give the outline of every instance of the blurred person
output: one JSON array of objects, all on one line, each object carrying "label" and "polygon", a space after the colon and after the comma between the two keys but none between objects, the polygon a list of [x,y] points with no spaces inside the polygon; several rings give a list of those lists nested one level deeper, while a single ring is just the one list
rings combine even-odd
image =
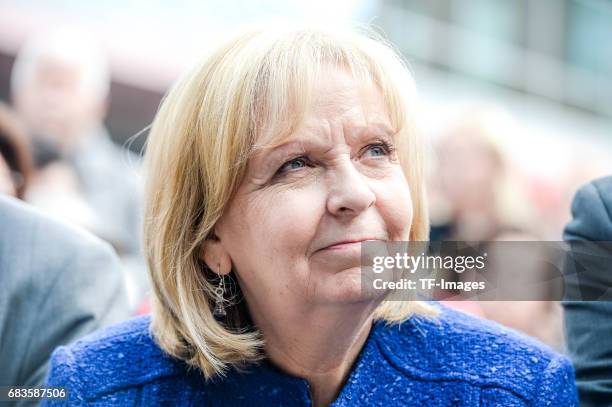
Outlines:
[{"label": "blurred person", "polygon": [[[540,178],[532,177],[529,181],[530,199],[534,204],[537,210],[538,224],[538,229],[542,231],[541,235],[548,240],[558,240],[563,233],[564,228],[571,220],[571,215],[568,209],[571,205],[575,192],[582,186],[590,181],[610,172],[612,163],[609,159],[610,149],[602,145],[583,145],[578,144],[570,146],[574,154],[561,171],[557,171],[553,179]],[[585,157],[590,158],[585,161]]]},{"label": "blurred person", "polygon": [[11,197],[0,197],[0,367],[0,386],[39,386],[43,384],[47,370],[49,356],[57,346],[68,344],[79,337],[103,326],[123,320],[130,315],[119,261],[110,246],[92,235],[76,227],[63,224],[36,209]]},{"label": "blurred person", "polygon": [[[560,302],[546,299],[560,298],[560,293],[555,292],[556,287],[552,282],[536,286],[516,288],[517,295],[525,294],[542,300],[518,301],[484,301],[479,303],[485,317],[532,336],[560,351],[565,351],[565,343],[563,335],[563,314]],[[529,270],[540,277],[540,281],[548,281],[551,272],[556,269],[553,265],[563,260],[556,257],[558,253],[553,252],[550,246],[540,243],[540,237],[523,232],[515,233],[509,232],[498,235],[494,242],[509,242],[504,249],[504,243],[500,243],[498,248],[507,254],[501,258],[507,263],[499,267],[494,267],[501,273],[511,274],[520,263],[524,270]],[[529,255],[523,255],[511,247],[517,242],[524,242],[521,246],[524,250],[528,250]],[[524,276],[517,277],[517,284],[523,284]],[[511,259],[512,253],[516,256],[521,256],[521,259]],[[541,259],[547,259],[546,263],[542,264]],[[537,242],[529,245],[530,240]],[[508,291],[511,287],[505,287]]]},{"label": "blurred person", "polygon": [[[26,200],[38,208],[62,220],[87,229],[113,245],[115,236],[112,228],[108,228],[96,214],[84,197],[81,188],[78,177],[74,168],[62,155],[60,150],[50,141],[42,139],[33,140],[34,166],[26,194]],[[124,267],[128,272],[124,273],[130,305],[133,310],[137,309],[139,299],[144,288],[134,278],[134,268],[126,267],[126,257],[123,255],[122,262]]]},{"label": "blurred person", "polygon": [[32,169],[32,159],[27,135],[21,124],[13,111],[4,103],[0,102],[0,192],[23,200],[29,183]]},{"label": "blurred person", "polygon": [[[45,140],[56,146],[76,171],[83,195],[102,221],[113,228],[116,235],[114,240],[120,253],[138,253],[140,220],[141,181],[137,173],[138,159],[125,150],[113,143],[103,124],[107,109],[110,83],[110,75],[106,60],[94,41],[85,33],[66,29],[41,34],[25,44],[16,57],[11,79],[11,88],[16,109],[25,122],[33,137]],[[134,164],[134,168],[127,164]]]},{"label": "blurred person", "polygon": [[[17,55],[12,72],[11,87],[14,104],[34,139],[44,141],[58,149],[62,157],[60,163],[69,165],[49,167],[58,183],[46,186],[44,203],[60,210],[62,206],[60,196],[67,197],[65,209],[73,207],[78,219],[89,218],[86,223],[95,225],[92,231],[111,242],[126,264],[131,265],[131,274],[138,290],[138,300],[145,294],[148,284],[141,248],[141,222],[142,181],[139,173],[140,159],[133,154],[113,143],[103,123],[107,111],[110,83],[110,73],[106,59],[96,43],[88,34],[75,29],[60,29],[38,35],[26,43]],[[76,189],[83,198],[83,206],[77,200]],[[69,217],[72,210],[63,210]],[[87,208],[91,209],[92,214],[87,214]]]},{"label": "blurred person", "polygon": [[[606,301],[563,301],[567,347],[574,363],[581,405],[585,407],[612,406],[612,301]],[[609,246],[612,241],[612,177],[608,176],[582,186],[575,195],[571,208],[573,219],[564,229],[564,240],[571,242],[603,242]],[[602,262],[594,255],[595,264],[589,262],[585,269],[590,280],[596,281],[610,293],[612,289],[612,265],[608,261]],[[599,259],[609,259],[609,254]]]},{"label": "blurred person", "polygon": [[86,229],[107,241],[114,246],[117,244],[113,241],[114,236],[105,230],[105,225],[96,216],[92,208],[85,200],[78,177],[74,168],[62,154],[61,150],[49,140],[37,138],[32,140],[33,166],[28,187],[25,196],[25,200],[53,216]]},{"label": "blurred person", "polygon": [[505,132],[489,110],[478,108],[466,111],[460,119],[445,130],[436,144],[436,158],[437,166],[430,183],[440,192],[439,205],[445,208],[433,208],[431,240],[467,240],[480,241],[495,240],[497,236],[506,233],[530,232],[527,227],[530,223],[531,207],[520,187],[511,176],[507,160],[499,140]]},{"label": "blurred person", "polygon": [[[437,144],[437,167],[430,181],[438,191],[439,206],[445,206],[444,211],[434,207],[434,213],[441,213],[445,216],[434,216],[430,240],[470,241],[521,241],[538,240],[538,230],[533,230],[532,213],[534,208],[519,184],[511,177],[509,164],[500,143],[500,137],[507,135],[511,123],[498,121],[492,110],[477,108],[467,110],[460,119],[447,128]],[[491,319],[535,337],[558,349],[563,348],[562,319],[560,304],[548,301],[480,301],[467,308],[470,313]],[[461,278],[455,273],[449,273],[447,280]],[[448,304],[455,307],[466,307],[460,302],[452,302]],[[542,292],[542,298],[550,297]]]},{"label": "blurred person", "polygon": [[104,225],[96,216],[90,205],[85,201],[75,169],[62,155],[60,150],[48,140],[40,139],[33,140],[34,168],[26,195],[26,201],[48,213],[58,218],[86,229],[112,244],[114,236],[105,232]]},{"label": "blurred person", "polygon": [[178,82],[167,95],[153,123],[146,154],[147,176],[145,244],[155,295],[153,317],[136,318],[58,350],[53,354],[48,386],[66,386],[71,398],[66,403],[118,404],[307,405],[485,405],[544,406],[554,400],[561,406],[577,405],[572,367],[568,359],[543,345],[491,322],[459,313],[441,305],[410,301],[384,301],[386,292],[363,293],[360,286],[360,250],[363,240],[427,240],[428,222],[422,161],[424,152],[416,126],[417,102],[413,79],[400,58],[382,41],[364,35],[307,29],[266,29],[247,32],[222,46]]}]

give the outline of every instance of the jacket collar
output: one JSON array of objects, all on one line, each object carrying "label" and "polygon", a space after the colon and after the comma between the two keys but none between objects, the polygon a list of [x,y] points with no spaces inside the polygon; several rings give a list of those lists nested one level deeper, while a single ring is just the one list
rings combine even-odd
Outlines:
[{"label": "jacket collar", "polygon": [[[260,363],[250,366],[244,370],[232,369],[226,377],[213,381],[209,389],[214,393],[210,395],[221,404],[235,402],[242,398],[245,404],[255,400],[266,400],[267,405],[285,405],[289,399],[296,405],[311,405],[310,387],[307,380],[287,374],[265,358]],[[380,354],[380,350],[376,340],[384,323],[380,322],[374,322],[362,349],[357,357],[346,381],[332,405],[348,403],[354,397],[356,397],[358,388],[363,390],[364,377],[372,365],[383,363],[384,357]]]}]

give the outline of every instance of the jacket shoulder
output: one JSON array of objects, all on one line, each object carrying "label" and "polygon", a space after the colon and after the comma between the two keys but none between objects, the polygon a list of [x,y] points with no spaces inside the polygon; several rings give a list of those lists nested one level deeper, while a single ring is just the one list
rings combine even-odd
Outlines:
[{"label": "jacket shoulder", "polygon": [[551,392],[568,391],[568,399],[572,399],[575,388],[572,365],[568,358],[559,354],[544,344],[494,322],[475,317],[437,303],[440,314],[434,317],[415,316],[400,324],[386,325],[381,329],[378,340],[383,353],[394,367],[407,375],[420,380],[441,381],[463,381],[482,388],[501,388],[528,400],[539,394],[547,394],[542,387],[548,387]]},{"label": "jacket shoulder", "polygon": [[[55,275],[69,274],[70,263],[81,261],[108,263],[115,263],[106,267],[120,268],[115,252],[109,244],[85,230],[42,212],[41,210],[9,197],[0,197],[0,222],[3,226],[0,230],[0,238],[3,244],[0,248],[0,262],[8,268],[19,268],[19,273],[11,273],[12,278],[18,278],[26,274],[35,273],[39,266],[44,265],[45,272]],[[29,258],[36,258],[37,262],[31,263]],[[23,256],[26,247],[28,256]],[[27,257],[27,261],[22,260]]]},{"label": "jacket shoulder", "polygon": [[603,177],[596,179],[592,182],[600,192],[603,198],[608,199],[612,199],[612,176],[605,176],[607,177]]},{"label": "jacket shoulder", "polygon": [[571,211],[573,219],[564,229],[564,240],[612,241],[612,176],[595,180],[582,186],[576,193],[572,202]]},{"label": "jacket shoulder", "polygon": [[[609,177],[600,178],[592,182],[606,210],[608,217],[608,225],[612,220],[612,176],[607,176]],[[608,235],[612,237],[612,234]]]},{"label": "jacket shoulder", "polygon": [[137,387],[165,378],[180,376],[186,373],[185,365],[165,354],[155,342],[149,330],[150,324],[150,316],[134,318],[86,336],[70,345],[57,348],[51,356],[51,365],[47,380],[48,385],[68,388],[71,401],[86,401],[96,399],[121,389]]}]

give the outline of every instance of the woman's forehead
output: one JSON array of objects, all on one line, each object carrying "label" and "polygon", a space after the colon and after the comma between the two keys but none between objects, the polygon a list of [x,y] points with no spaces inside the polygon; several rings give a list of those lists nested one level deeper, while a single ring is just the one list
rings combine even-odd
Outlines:
[{"label": "woman's forehead", "polygon": [[260,151],[269,151],[277,149],[290,144],[306,144],[310,141],[324,141],[340,131],[348,144],[366,135],[370,135],[393,139],[398,131],[392,125],[388,117],[381,115],[377,115],[370,118],[361,117],[349,118],[342,120],[329,121],[324,118],[317,118],[307,117],[303,121],[292,126],[293,131],[277,132],[275,134],[273,128],[269,130],[271,132],[256,142],[252,149],[255,154]]},{"label": "woman's forehead", "polygon": [[397,132],[396,125],[392,122],[388,107],[378,89],[374,87],[360,85],[348,87],[315,87],[308,98],[296,102],[291,110],[286,108],[279,112],[275,112],[269,116],[274,118],[261,125],[254,144],[254,149],[267,148],[274,148],[296,137],[300,137],[305,133],[324,133],[331,123],[340,124],[346,132],[352,133],[365,131],[393,133]]}]

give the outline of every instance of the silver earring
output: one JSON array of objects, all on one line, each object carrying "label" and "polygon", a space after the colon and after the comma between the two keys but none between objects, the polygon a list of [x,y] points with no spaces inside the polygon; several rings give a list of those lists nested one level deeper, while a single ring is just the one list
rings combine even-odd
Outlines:
[{"label": "silver earring", "polygon": [[214,317],[226,317],[226,312],[224,304],[224,296],[225,290],[224,277],[220,273],[220,264],[219,266],[219,278],[220,278],[218,286],[214,289],[215,299],[215,305],[213,313]]}]

